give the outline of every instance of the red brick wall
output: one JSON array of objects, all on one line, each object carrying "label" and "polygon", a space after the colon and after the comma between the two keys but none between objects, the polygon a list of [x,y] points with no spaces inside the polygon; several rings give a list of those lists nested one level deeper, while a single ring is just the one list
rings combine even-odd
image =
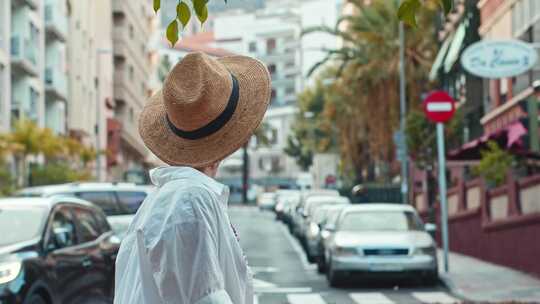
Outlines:
[{"label": "red brick wall", "polygon": [[[517,182],[511,178],[506,186],[487,191],[484,184],[480,182],[481,200],[479,208],[466,210],[463,206],[466,206],[466,196],[460,196],[460,209],[458,213],[449,217],[449,240],[450,250],[497,264],[509,267],[540,277],[540,213],[520,214],[519,189],[540,184],[540,176],[525,178]],[[509,214],[505,219],[491,220],[489,208],[490,204],[490,194],[494,195],[504,193],[509,195]],[[436,216],[436,222],[439,228],[436,234],[436,240],[441,246],[440,211],[438,203],[433,211]],[[421,215],[424,221],[428,221],[428,213],[424,211]]]}]

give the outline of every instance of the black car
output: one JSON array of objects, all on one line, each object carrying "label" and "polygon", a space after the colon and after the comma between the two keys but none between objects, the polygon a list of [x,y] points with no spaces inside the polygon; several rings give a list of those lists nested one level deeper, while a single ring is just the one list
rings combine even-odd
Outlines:
[{"label": "black car", "polygon": [[120,241],[113,233],[102,210],[88,202],[76,198],[62,197],[53,197],[49,198],[12,198],[0,200],[0,304],[34,304],[111,303],[114,293],[114,267]]}]

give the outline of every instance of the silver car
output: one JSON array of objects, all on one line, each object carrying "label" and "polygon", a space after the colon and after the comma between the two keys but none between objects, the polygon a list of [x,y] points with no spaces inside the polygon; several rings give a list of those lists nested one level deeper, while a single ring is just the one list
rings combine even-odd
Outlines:
[{"label": "silver car", "polygon": [[61,196],[76,197],[88,201],[101,208],[107,216],[107,219],[118,238],[122,239],[139,207],[147,196],[156,189],[154,186],[144,185],[137,185],[130,183],[98,183],[84,182],[82,183],[72,183],[56,185],[51,185],[25,188],[19,191],[15,196],[22,197],[46,197]]},{"label": "silver car", "polygon": [[314,263],[319,256],[320,255],[319,250],[320,224],[323,219],[320,214],[316,219],[315,214],[318,209],[325,206],[342,205],[346,205],[350,204],[350,200],[346,197],[340,196],[312,196],[306,200],[303,217],[304,217],[303,225],[300,231],[301,239],[303,240],[306,251],[308,262]]},{"label": "silver car", "polygon": [[438,272],[435,242],[427,231],[433,229],[433,225],[423,225],[415,210],[410,205],[392,204],[364,204],[345,207],[338,216],[335,222],[325,227],[329,234],[325,246],[325,258],[327,262],[326,274],[330,285],[335,287],[341,280],[354,275],[411,276],[420,277],[430,284],[435,284],[438,280]]},{"label": "silver car", "polygon": [[303,233],[304,223],[306,216],[306,204],[312,197],[321,196],[332,196],[339,197],[339,192],[335,190],[321,189],[317,189],[313,190],[301,191],[301,197],[300,201],[297,205],[292,217],[293,217],[292,222],[293,230],[293,234],[299,238],[303,243],[303,237],[304,237]]}]

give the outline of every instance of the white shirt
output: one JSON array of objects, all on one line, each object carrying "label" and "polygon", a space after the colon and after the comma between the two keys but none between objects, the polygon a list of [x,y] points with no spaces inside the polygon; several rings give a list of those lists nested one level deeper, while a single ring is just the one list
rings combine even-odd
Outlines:
[{"label": "white shirt", "polygon": [[160,167],[150,171],[151,180],[159,188],[148,196],[136,214],[121,244],[116,263],[115,304],[157,304],[161,303],[192,304],[252,304],[253,298],[252,276],[239,243],[231,226],[227,212],[228,188],[200,172],[189,167]]}]

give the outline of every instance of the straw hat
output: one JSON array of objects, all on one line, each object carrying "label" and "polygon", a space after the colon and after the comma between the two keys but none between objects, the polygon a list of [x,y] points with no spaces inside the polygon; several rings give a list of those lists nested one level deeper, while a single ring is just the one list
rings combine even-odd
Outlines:
[{"label": "straw hat", "polygon": [[187,54],[172,70],[164,82],[163,88],[150,98],[139,118],[139,132],[146,146],[161,160],[171,165],[185,165],[193,167],[202,167],[223,159],[244,145],[260,123],[268,106],[271,94],[270,77],[266,66],[258,60],[244,56],[233,56],[216,59],[199,52]]}]

